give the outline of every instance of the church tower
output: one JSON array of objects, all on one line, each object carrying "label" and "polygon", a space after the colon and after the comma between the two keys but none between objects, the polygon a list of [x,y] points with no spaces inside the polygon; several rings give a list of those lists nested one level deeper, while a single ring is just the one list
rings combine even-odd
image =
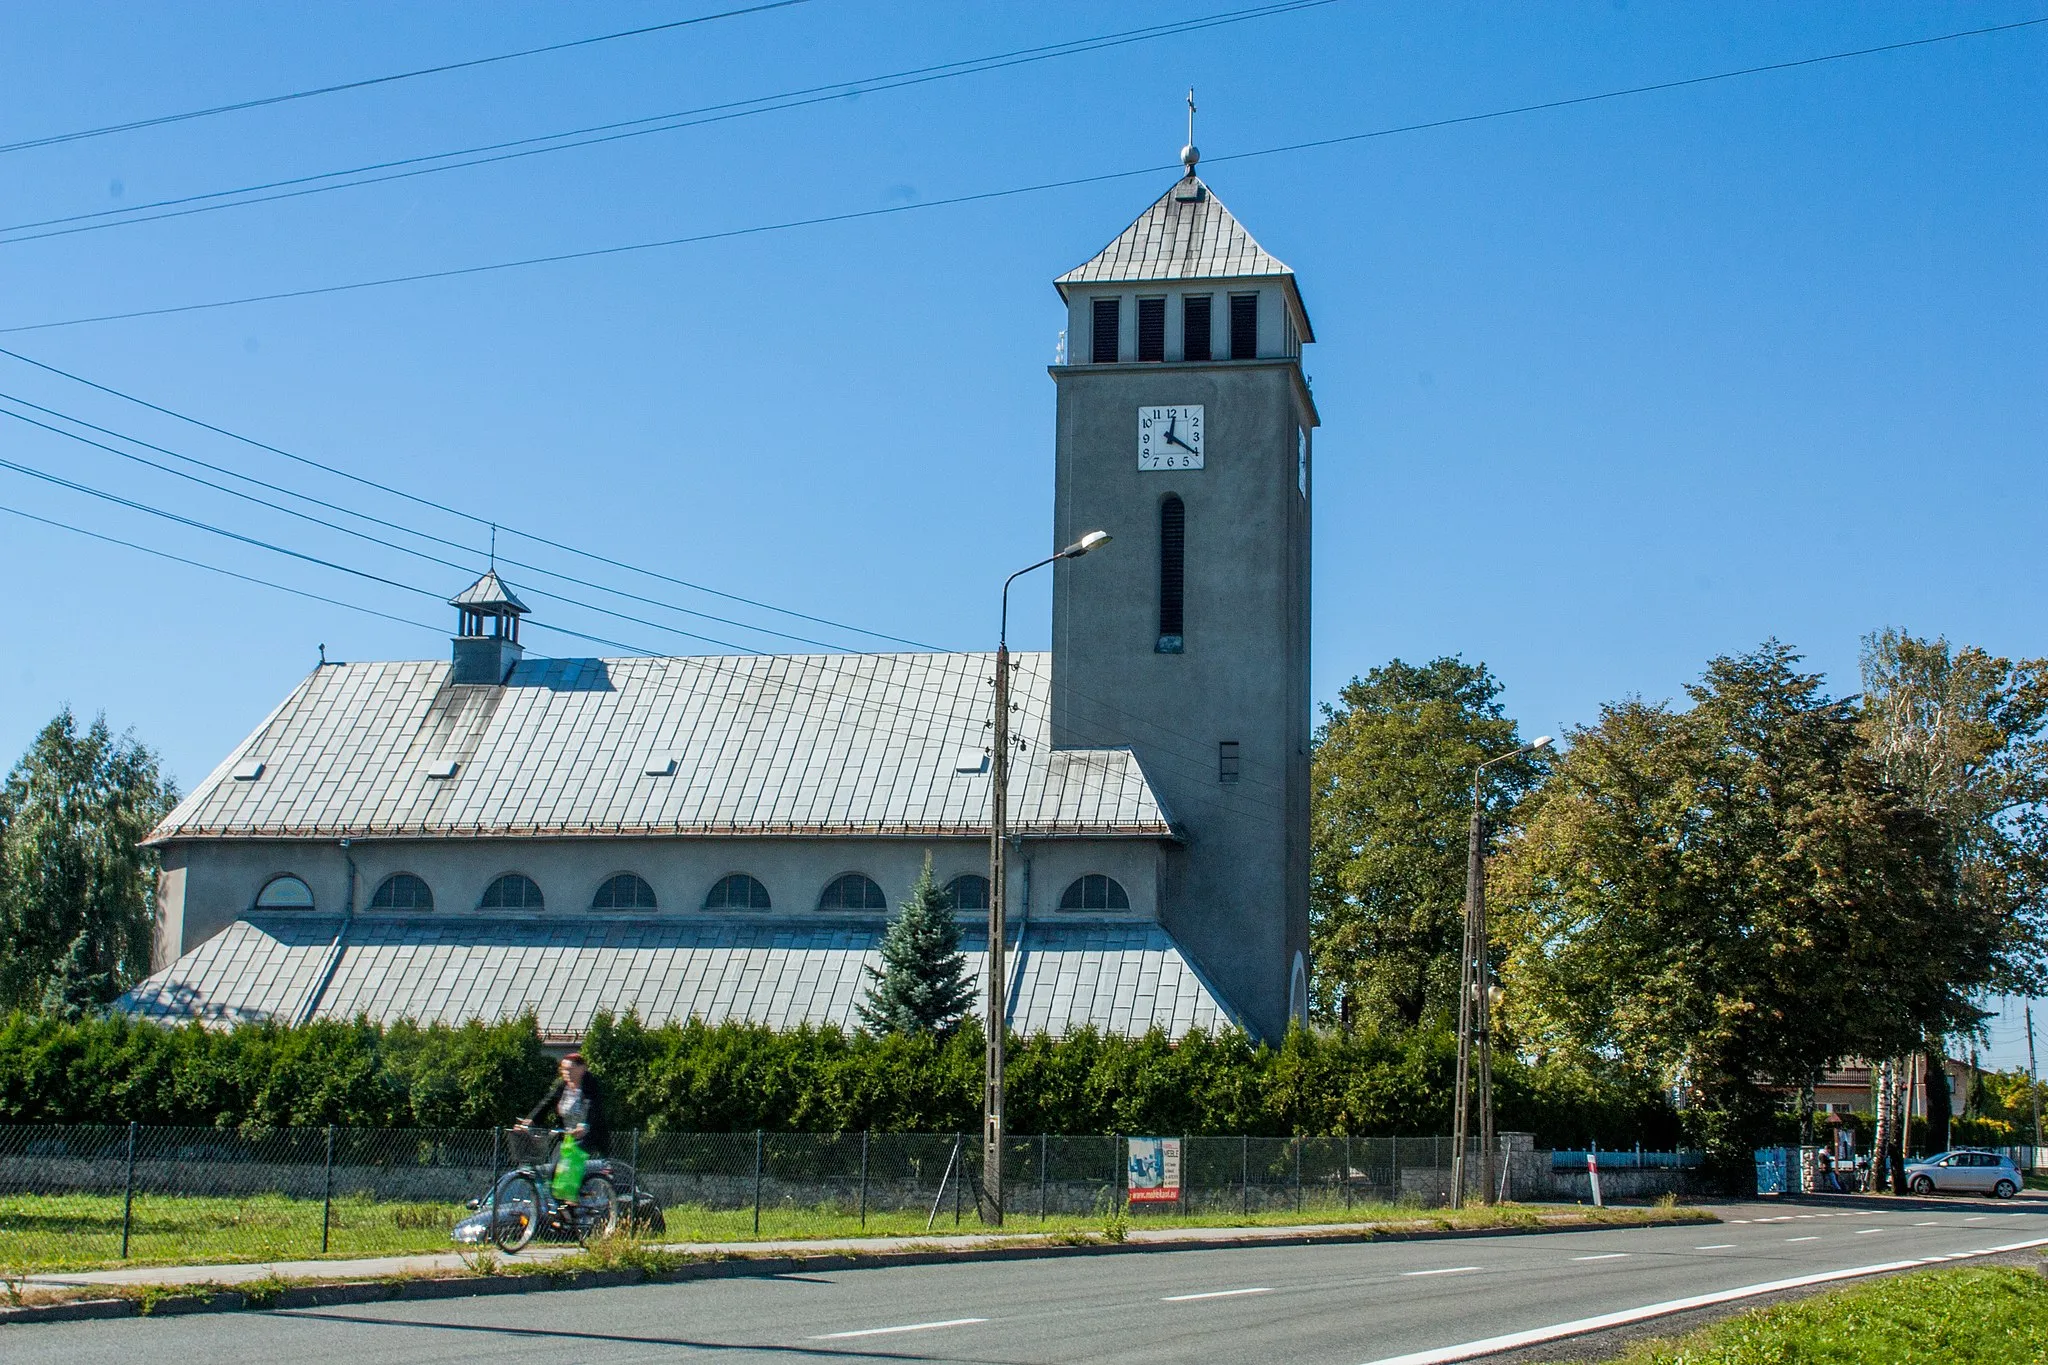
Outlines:
[{"label": "church tower", "polygon": [[1255,1032],[1276,1039],[1307,1010],[1311,433],[1319,421],[1301,365],[1301,346],[1314,338],[1292,270],[1260,247],[1197,175],[1192,144],[1182,153],[1187,174],[1099,254],[1055,281],[1069,311],[1069,350],[1051,370],[1058,392],[1054,545],[1100,527],[1117,543],[1079,566],[1062,561],[1054,566],[1052,736],[1055,747],[1131,747],[1183,840],[1163,857],[1158,901],[1167,928]]}]

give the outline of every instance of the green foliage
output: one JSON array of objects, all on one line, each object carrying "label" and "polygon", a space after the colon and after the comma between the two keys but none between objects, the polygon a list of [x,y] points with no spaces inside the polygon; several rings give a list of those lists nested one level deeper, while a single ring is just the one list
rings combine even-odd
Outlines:
[{"label": "green foliage", "polygon": [[931,855],[927,851],[919,877],[895,920],[889,925],[878,946],[883,969],[865,968],[872,982],[866,1002],[857,1007],[862,1020],[877,1033],[911,1035],[954,1030],[974,999],[975,986],[968,978],[965,958],[960,949],[961,937],[950,896],[935,882]]},{"label": "green foliage", "polygon": [[2000,933],[1990,917],[1954,915],[1940,827],[1885,784],[1864,744],[1854,706],[1824,696],[1818,676],[1798,672],[1793,651],[1773,641],[1747,656],[1714,660],[1683,712],[1634,700],[1604,708],[1598,725],[1575,732],[1550,781],[1530,798],[1525,834],[1496,865],[1510,1028],[1526,1043],[1570,1055],[1620,1058],[1688,1089],[1695,1139],[1732,1164],[1777,1123],[1769,1081],[1793,1086],[1842,1055],[1895,1056],[1978,1020],[1970,998],[1989,979]]},{"label": "green foliage", "polygon": [[39,1006],[50,992],[61,1010],[101,1004],[148,973],[156,856],[139,843],[175,803],[178,794],[160,774],[156,755],[129,736],[116,740],[101,716],[81,735],[68,708],[47,724],[0,788],[0,1009]]},{"label": "green foliage", "polygon": [[554,1068],[530,1020],[458,1028],[316,1022],[296,1029],[263,1023],[213,1030],[196,1024],[171,1028],[115,1016],[74,1021],[17,1013],[0,1022],[0,1123],[105,1123],[130,1121],[234,1128],[312,1125],[478,1127],[523,1115],[548,1084]]},{"label": "green foliage", "polygon": [[1675,1340],[1646,1342],[1609,1359],[1612,1365],[1902,1365],[1938,1360],[1943,1365],[2029,1365],[2048,1358],[2048,1279],[2020,1267],[2000,1266],[1942,1270],[1891,1277],[1732,1317]]},{"label": "green foliage", "polygon": [[[515,1119],[544,1091],[553,1070],[531,1020],[456,1029],[319,1022],[295,1029],[255,1023],[230,1029],[170,1028],[117,1016],[71,1022],[19,1013],[0,1022],[0,1123],[141,1123],[272,1127],[314,1124],[474,1127]],[[1081,1133],[1441,1135],[1448,1127],[1456,1048],[1446,1031],[1363,1032],[1294,1032],[1277,1047],[1253,1044],[1241,1034],[1130,1038],[1089,1033],[1012,1040],[1008,1119],[1013,1132]],[[658,1131],[974,1131],[979,1123],[982,1038],[973,1020],[952,1034],[876,1035],[827,1027],[782,1032],[740,1023],[643,1025],[634,1018],[599,1018],[581,1048],[607,1087],[614,1127]],[[1502,1129],[1534,1132],[1541,1145],[1673,1145],[1677,1119],[1655,1090],[1619,1072],[1561,1059],[1535,1064],[1508,1055],[1497,1062],[1495,1086]]]},{"label": "green foliage", "polygon": [[[1312,764],[1311,871],[1312,1010],[1319,1021],[1388,1029],[1433,1024],[1455,1014],[1474,768],[1481,761],[1514,750],[1521,740],[1497,701],[1503,686],[1483,666],[1443,657],[1419,667],[1397,659],[1346,686],[1315,736]],[[1524,757],[1491,768],[1486,799],[1489,827],[1498,832],[1512,823],[1515,802],[1541,776],[1542,759]]]}]

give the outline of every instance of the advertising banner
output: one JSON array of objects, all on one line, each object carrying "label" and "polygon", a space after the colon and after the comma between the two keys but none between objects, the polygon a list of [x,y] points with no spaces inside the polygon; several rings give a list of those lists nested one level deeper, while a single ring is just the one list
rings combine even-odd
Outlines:
[{"label": "advertising banner", "polygon": [[1128,1198],[1131,1203],[1162,1202],[1177,1203],[1181,1195],[1182,1173],[1182,1142],[1178,1137],[1130,1137],[1128,1141]]}]

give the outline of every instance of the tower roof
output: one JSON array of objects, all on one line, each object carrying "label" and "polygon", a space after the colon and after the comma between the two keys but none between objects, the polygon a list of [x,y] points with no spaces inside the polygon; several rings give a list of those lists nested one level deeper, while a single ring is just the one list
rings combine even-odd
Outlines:
[{"label": "tower roof", "polygon": [[509,612],[526,614],[529,610],[497,575],[495,569],[491,569],[468,588],[450,600],[450,605],[487,615]]},{"label": "tower roof", "polygon": [[[1055,283],[1064,298],[1072,286],[1213,279],[1277,279],[1285,282],[1307,321],[1293,270],[1264,249],[1194,172],[1189,171],[1095,257],[1058,277]],[[1303,340],[1314,340],[1305,324]]]}]

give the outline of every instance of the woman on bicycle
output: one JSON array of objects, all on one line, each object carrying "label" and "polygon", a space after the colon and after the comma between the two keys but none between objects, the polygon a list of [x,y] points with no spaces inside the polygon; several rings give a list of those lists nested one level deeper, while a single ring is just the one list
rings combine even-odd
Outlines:
[{"label": "woman on bicycle", "polygon": [[559,1076],[534,1110],[516,1125],[524,1129],[539,1126],[543,1114],[552,1108],[561,1129],[575,1138],[576,1142],[592,1157],[605,1156],[608,1150],[609,1130],[604,1111],[602,1089],[598,1079],[590,1073],[580,1052],[570,1052],[561,1059]]}]

